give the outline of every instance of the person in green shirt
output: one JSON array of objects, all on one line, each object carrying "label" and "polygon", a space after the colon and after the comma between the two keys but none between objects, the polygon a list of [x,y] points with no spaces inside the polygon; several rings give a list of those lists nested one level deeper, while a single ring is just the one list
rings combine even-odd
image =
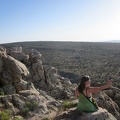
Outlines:
[{"label": "person in green shirt", "polygon": [[102,86],[98,87],[91,87],[90,82],[90,77],[88,76],[83,76],[81,79],[81,81],[77,88],[76,87],[75,93],[75,97],[78,98],[77,110],[79,113],[84,112],[94,112],[98,110],[98,108],[97,104],[94,100],[92,96],[93,93],[96,93],[109,87],[112,85],[112,81],[110,80],[108,80],[106,84]]}]

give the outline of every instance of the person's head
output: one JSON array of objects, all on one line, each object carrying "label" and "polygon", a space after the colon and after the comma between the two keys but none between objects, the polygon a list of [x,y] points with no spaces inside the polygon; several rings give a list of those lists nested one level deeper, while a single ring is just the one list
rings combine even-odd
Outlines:
[{"label": "person's head", "polygon": [[78,86],[79,93],[80,91],[82,93],[85,88],[90,86],[90,77],[86,75],[82,77],[79,85]]}]

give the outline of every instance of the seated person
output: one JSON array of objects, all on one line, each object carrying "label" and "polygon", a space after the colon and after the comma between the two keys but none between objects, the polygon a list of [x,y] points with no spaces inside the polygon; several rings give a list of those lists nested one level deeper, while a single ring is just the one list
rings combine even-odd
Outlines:
[{"label": "seated person", "polygon": [[110,80],[108,80],[106,84],[100,87],[91,87],[90,84],[90,78],[89,76],[85,76],[81,78],[81,81],[76,90],[75,93],[76,99],[77,97],[79,101],[77,106],[77,110],[79,113],[84,112],[94,112],[98,110],[98,109],[97,105],[92,96],[92,93],[96,93],[107,88],[112,85],[112,81]]}]

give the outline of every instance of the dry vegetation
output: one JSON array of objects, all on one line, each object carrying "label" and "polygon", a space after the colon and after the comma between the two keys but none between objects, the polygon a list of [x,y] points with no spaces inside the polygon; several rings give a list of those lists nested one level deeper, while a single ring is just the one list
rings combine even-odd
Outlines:
[{"label": "dry vegetation", "polygon": [[[17,43],[7,44],[1,45],[7,48],[14,46],[22,46],[23,48],[23,52],[28,53],[30,49],[35,49],[39,51],[42,54],[43,58],[43,64],[53,66],[57,68],[62,76],[68,77],[72,82],[77,82],[79,76],[84,75],[86,74],[90,76],[92,80],[98,81],[103,81],[103,82],[110,78],[111,79],[114,81],[114,84],[118,81],[120,80],[120,43],[96,43],[72,42],[20,42],[22,43]],[[116,86],[118,85],[119,81]]]}]

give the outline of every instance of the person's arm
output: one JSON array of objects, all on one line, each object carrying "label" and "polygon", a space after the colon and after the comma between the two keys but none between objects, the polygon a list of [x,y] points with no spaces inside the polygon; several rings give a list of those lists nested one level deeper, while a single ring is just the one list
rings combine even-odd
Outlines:
[{"label": "person's arm", "polygon": [[77,99],[78,98],[80,94],[78,90],[78,88],[76,88],[75,93],[75,98]]},{"label": "person's arm", "polygon": [[107,88],[112,85],[112,81],[110,80],[108,81],[107,82],[105,85],[98,87],[90,87],[87,89],[89,93],[96,93]]}]

